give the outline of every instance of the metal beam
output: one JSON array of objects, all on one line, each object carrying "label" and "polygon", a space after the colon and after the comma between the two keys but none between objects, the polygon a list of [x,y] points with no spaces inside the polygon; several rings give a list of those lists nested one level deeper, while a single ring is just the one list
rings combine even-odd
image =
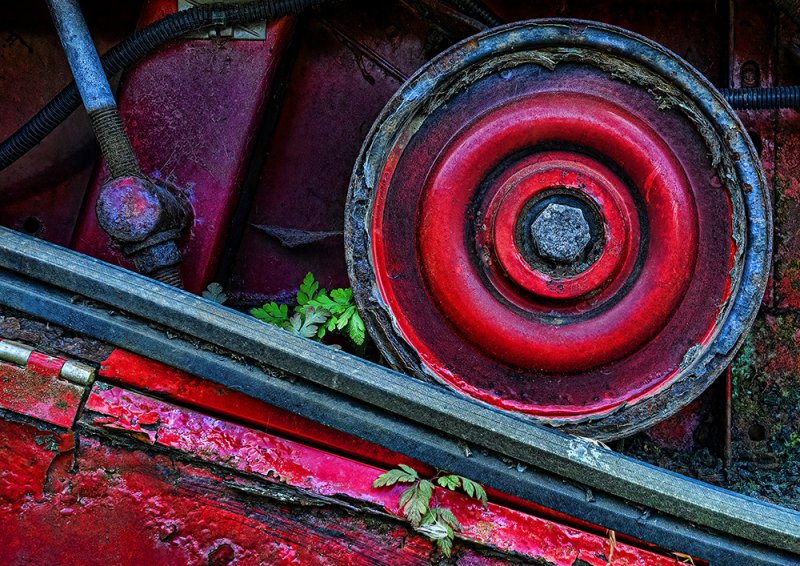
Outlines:
[{"label": "metal beam", "polygon": [[[459,462],[452,454],[431,448],[415,454],[416,439],[396,434],[393,422],[411,423],[428,434],[447,430],[447,438],[464,441],[536,468],[556,478],[566,478],[611,498],[633,513],[623,520],[621,514],[599,518],[573,499],[554,501],[530,488],[523,497],[574,516],[660,544],[668,538],[689,554],[730,564],[733,554],[711,552],[711,546],[697,542],[710,534],[697,528],[694,539],[691,528],[670,539],[668,529],[659,529],[656,524],[663,520],[717,531],[715,540],[763,550],[762,544],[796,553],[800,552],[800,513],[710,486],[623,456],[587,441],[548,429],[514,415],[500,412],[437,387],[262,324],[245,315],[96,260],[5,229],[0,229],[0,265],[4,268],[157,323],[175,331],[303,379],[302,386],[334,395],[349,409],[359,405],[390,421],[377,432],[340,422],[329,425],[435,465],[469,475],[470,460]],[[55,308],[56,289],[39,287],[36,296],[25,296],[37,283],[5,273],[0,294],[0,303],[130,349],[131,337],[111,323],[124,320],[116,315],[86,320],[98,310],[85,305],[76,305],[63,296],[60,310]],[[255,383],[232,380],[230,374],[207,371],[191,366],[191,353],[199,360],[205,353],[192,347],[181,363],[170,351],[177,341],[165,341],[158,345],[152,342],[136,351],[281,407],[280,398],[264,399]],[[471,475],[498,489],[521,496],[513,481],[503,481],[485,470]],[[311,416],[300,402],[291,410],[320,422],[333,418],[324,413]],[[140,322],[138,332],[155,331]],[[637,510],[636,505],[653,512],[648,516]],[[793,563],[785,555],[778,564]]]}]

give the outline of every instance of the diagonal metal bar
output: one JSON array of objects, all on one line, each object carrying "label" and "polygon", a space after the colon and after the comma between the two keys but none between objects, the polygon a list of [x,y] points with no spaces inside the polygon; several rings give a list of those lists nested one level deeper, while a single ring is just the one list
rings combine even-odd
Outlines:
[{"label": "diagonal metal bar", "polygon": [[740,539],[701,529],[682,519],[667,516],[601,492],[589,494],[585,487],[567,482],[557,476],[532,467],[524,469],[508,465],[499,455],[483,450],[467,455],[458,441],[433,427],[427,427],[388,413],[339,393],[302,381],[287,380],[267,370],[240,363],[177,338],[171,337],[141,321],[134,320],[102,306],[93,306],[74,300],[76,295],[0,269],[0,303],[23,309],[30,315],[52,321],[70,329],[119,346],[221,384],[252,397],[425,462],[434,467],[477,478],[490,487],[636,538],[706,559],[713,564],[783,566],[800,563],[788,554]]},{"label": "diagonal metal bar", "polygon": [[102,64],[81,11],[78,0],[46,0],[77,86],[102,152],[107,161],[112,178],[127,176],[141,176],[141,171],[132,147],[121,120],[118,109]]},{"label": "diagonal metal bar", "polygon": [[[404,420],[446,431],[448,435],[525,463],[545,471],[692,524],[758,544],[765,543],[776,548],[800,554],[800,513],[765,503],[680,476],[618,454],[587,441],[547,429],[515,415],[504,413],[457,395],[444,388],[425,383],[335,350],[292,336],[232,310],[99,261],[3,228],[0,232],[0,267],[106,304],[293,375]],[[227,385],[223,375],[209,378]],[[0,302],[9,303],[4,292]],[[570,509],[558,509],[573,514]]]}]

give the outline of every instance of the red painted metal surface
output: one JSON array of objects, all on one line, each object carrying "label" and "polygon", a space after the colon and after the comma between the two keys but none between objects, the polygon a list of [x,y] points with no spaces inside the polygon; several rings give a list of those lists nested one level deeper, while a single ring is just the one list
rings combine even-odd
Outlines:
[{"label": "red painted metal surface", "polygon": [[380,472],[377,468],[267,433],[251,429],[173,405],[127,390],[98,383],[88,397],[84,421],[95,427],[119,430],[132,435],[138,440],[159,447],[177,450],[215,464],[278,481],[325,496],[342,495],[390,507],[395,499],[389,491],[371,490],[372,481]]},{"label": "red painted metal surface", "polygon": [[[384,468],[161,401],[127,389],[95,383],[74,433],[57,434],[26,424],[0,420],[0,511],[15,517],[0,524],[0,539],[4,560],[80,564],[135,564],[147,559],[162,564],[200,563],[275,564],[382,563],[425,564],[435,555],[432,543],[391,518],[399,516],[399,489],[373,489],[372,482]],[[453,510],[464,526],[461,538],[479,545],[470,547],[457,542],[454,554],[458,564],[495,564],[499,559],[481,555],[486,548],[566,566],[578,559],[600,566],[613,554],[615,564],[677,564],[677,560],[619,541],[612,548],[609,537],[584,531],[491,502],[487,510],[465,496],[440,489],[436,491],[440,504]],[[57,364],[42,357],[40,362],[57,371]],[[168,369],[162,370],[167,384],[171,381]],[[185,387],[196,384],[183,379]]]},{"label": "red painted metal surface", "polygon": [[[224,484],[225,477],[167,456],[105,445],[92,436],[80,437],[82,449],[71,454],[72,438],[5,421],[0,422],[0,505],[16,518],[0,527],[0,547],[43,562],[66,563],[208,562],[323,561],[309,548],[324,546],[331,561],[428,561],[431,544],[394,524],[386,536],[352,515],[317,520],[306,530],[286,520],[287,508],[265,509]],[[291,248],[253,226],[268,225],[321,232],[340,231],[347,177],[365,133],[388,97],[431,53],[425,50],[434,33],[402,7],[385,16],[376,2],[361,13],[308,24],[302,30],[300,51],[245,236],[229,286],[243,303],[258,302],[294,288],[307,270],[315,271],[327,287],[347,285],[339,239],[333,237],[312,247]],[[209,248],[196,247],[185,264],[196,289],[208,282],[227,224],[241,170],[258,118],[233,123],[207,119],[222,106],[233,115],[223,96],[227,83],[210,81],[190,54],[207,61],[212,43],[192,42],[167,49],[168,62],[153,56],[150,74],[138,73],[126,79],[163,92],[190,92],[191,101],[208,107],[177,104],[174,116],[157,107],[158,116],[169,118],[156,135],[142,129],[136,148],[147,156],[147,171],[159,169],[167,177],[178,162],[176,180],[182,188],[216,187],[222,192],[195,201],[208,222],[194,227]],[[774,413],[765,417],[737,405],[736,432],[749,450],[796,429],[797,419],[773,404],[775,386],[788,393],[797,388],[798,343],[792,314],[800,303],[796,215],[797,117],[789,112],[742,112],[747,127],[759,138],[765,169],[777,179],[779,245],[775,296],[767,301],[782,308],[765,318],[757,335],[753,368],[738,372],[733,392]],[[0,188],[4,197],[0,223],[67,244],[82,201],[85,226],[93,223],[93,197],[82,200],[96,151],[83,116],[80,111],[21,162],[0,175]],[[504,18],[567,16],[605,20],[640,32],[676,50],[721,86],[727,86],[723,53],[729,29],[720,11],[726,3],[538,3],[489,1]],[[309,424],[188,376],[175,376],[118,352],[107,362],[107,378],[121,385],[147,390],[172,402],[383,468],[393,464],[391,453],[372,452],[359,441]],[[0,22],[14,32],[0,38],[0,99],[13,102],[0,106],[0,136],[12,132],[68,80],[68,70],[42,6],[0,7]],[[762,85],[792,81],[791,59],[781,54],[783,69],[777,69],[778,49],[769,43],[777,25],[771,12],[736,0],[735,42],[731,42],[731,84],[740,87],[742,65],[752,59],[760,64]],[[3,407],[65,427],[71,413],[53,412],[54,405],[33,410],[58,381],[35,378],[46,388],[11,392],[6,388],[19,383],[18,368],[4,366]],[[649,432],[659,445],[684,449],[714,446],[713,440],[696,445],[696,430],[708,421],[709,408],[722,402],[719,395]],[[113,14],[98,0],[86,0],[90,24],[102,48],[119,40],[131,27],[139,2],[114,2]],[[237,66],[269,66],[263,50],[241,46],[214,45],[226,53],[236,51]],[[93,227],[86,229],[82,249],[121,262],[120,256],[106,249],[108,239]],[[140,24],[174,10],[174,2],[146,2]],[[749,440],[747,430],[755,424],[766,426],[768,440]],[[490,563],[487,557],[466,553],[457,557],[460,564]],[[137,132],[145,111],[129,109],[125,117]],[[225,181],[219,181],[206,169],[226,161]],[[229,149],[231,137],[240,143],[233,154],[214,153],[211,140],[221,140],[215,150]],[[271,87],[261,84],[260,98],[247,94],[249,105],[261,103]],[[350,549],[325,537],[352,538]],[[184,533],[193,518],[206,529]],[[131,102],[160,106],[160,102],[139,98]]]},{"label": "red painted metal surface", "polygon": [[[547,300],[561,300],[557,305],[561,308],[579,309],[582,304],[565,301],[580,298],[590,294],[592,303],[602,303],[601,293],[607,297],[633,269],[639,245],[638,215],[633,201],[614,174],[600,163],[578,154],[552,153],[526,161],[523,166],[514,167],[514,174],[504,173],[505,184],[494,195],[486,214],[485,228],[477,235],[479,246],[490,251],[499,262],[500,271],[488,265],[494,286],[502,293],[502,282],[505,277],[522,291]],[[517,242],[518,220],[525,211],[526,203],[536,197],[542,198],[553,186],[565,190],[562,194],[588,197],[605,216],[603,224],[603,244],[598,257],[583,271],[563,277],[558,277],[536,269],[529,264]],[[513,300],[513,293],[503,293],[507,299]]]},{"label": "red painted metal surface", "polygon": [[[200,412],[261,430],[379,468],[390,468],[402,463],[412,466],[423,475],[433,475],[435,471],[422,463],[309,420],[162,364],[116,348],[101,365],[99,375],[104,381],[127,389],[147,391],[151,395]],[[490,499],[505,506],[602,537],[606,531],[602,528],[500,492],[488,489]],[[639,541],[627,538],[620,533],[618,539],[639,547],[655,549]]]},{"label": "red painted metal surface", "polygon": [[[336,251],[342,240],[334,235],[317,243],[293,248],[257,228],[263,226],[292,228],[319,233],[340,231],[346,184],[351,166],[365,133],[385,101],[404,79],[446,43],[440,27],[455,20],[422,18],[401,2],[390,6],[372,5],[358,11],[338,10],[303,25],[298,36],[299,50],[292,71],[251,214],[228,287],[238,304],[252,305],[267,299],[286,297],[308,269],[314,271],[327,287],[347,285],[343,259]],[[638,31],[674,49],[714,79],[724,76],[718,56],[728,28],[718,23],[722,14],[710,4],[682,5],[679,11],[659,5],[639,6],[600,4],[570,6],[562,15],[611,21]],[[160,81],[159,70],[167,77],[199,77],[201,65],[187,66],[179,54],[182,49],[196,56],[210,57],[203,41],[179,42],[142,66],[152,71],[135,75],[143,86],[161,94],[166,107],[183,113],[184,123],[169,119],[155,136],[141,128],[136,118],[148,119],[144,112],[131,110],[129,126],[139,133],[137,149],[149,156],[147,168],[178,163],[175,146],[195,164],[184,166],[191,178],[199,160],[206,164],[221,161],[195,155],[186,149],[212,129],[205,108],[195,107],[190,113],[178,99],[186,80]],[[57,60],[63,57],[42,8],[18,11],[3,20],[24,33],[8,39],[5,49],[14,50],[8,60],[19,66],[3,65],[6,80],[0,84],[4,99],[13,96],[10,87],[31,73],[32,56]],[[62,243],[68,238],[75,215],[53,188],[17,210],[8,206],[4,223],[37,232]],[[139,27],[174,11],[174,2],[153,0],[142,3],[132,1],[116,6],[125,10],[125,19],[103,17],[102,3],[89,1],[86,6],[91,26],[102,48],[123,35],[116,22],[125,20],[129,30],[133,16],[141,3]],[[26,97],[0,111],[2,126],[10,131],[43,103],[53,76],[32,74],[41,79],[42,100]],[[496,7],[501,16],[517,18],[553,16],[553,7],[508,1]],[[190,91],[191,100],[221,110],[218,96],[228,75],[216,74],[222,78]],[[187,258],[184,269],[204,276],[190,285],[199,288],[211,278],[208,247]],[[84,250],[126,264],[118,253],[107,249],[108,239],[93,226],[90,241],[79,245]],[[222,189],[223,198],[203,206],[211,218],[224,216],[237,197]],[[56,238],[50,221],[38,224],[41,214],[58,214],[68,219],[69,227]],[[42,162],[55,160],[64,168],[64,159],[37,149],[35,159],[24,159],[38,176]],[[208,222],[193,229],[212,239],[228,230],[226,225]],[[70,143],[44,143],[59,152],[74,145],[75,138],[93,145],[85,128],[81,135],[69,134]],[[93,225],[94,194],[84,199],[84,226]],[[241,42],[217,43],[224,52],[259,48]],[[64,175],[63,169],[52,170],[47,182],[37,176],[37,191]],[[676,29],[704,30],[702,45]],[[0,185],[17,182],[16,167],[3,173]],[[225,140],[219,133],[228,129],[221,127],[205,138]],[[83,188],[72,185],[68,199],[75,199]],[[453,39],[472,30],[456,25]],[[195,180],[176,178],[184,189]],[[20,194],[34,194],[32,186],[27,184]],[[65,62],[58,71],[67,79],[68,73]],[[232,160],[244,156],[245,152],[226,155]],[[199,94],[209,88],[217,94]]]},{"label": "red painted metal surface", "polygon": [[[418,352],[427,368],[445,382],[470,395],[500,407],[549,418],[582,418],[601,415],[646,397],[670,383],[691,347],[708,342],[718,315],[730,294],[729,276],[736,247],[732,240],[731,207],[692,125],[676,113],[662,111],[645,91],[614,81],[591,69],[555,69],[543,80],[537,70],[506,71],[471,84],[468,95],[455,96],[444,110],[435,110],[426,119],[431,124],[389,150],[370,217],[371,258],[382,297],[404,340]],[[598,206],[611,248],[608,255],[630,261],[625,252],[644,230],[625,218],[648,219],[646,246],[634,250],[636,265],[624,268],[589,292],[572,300],[553,296],[496,266],[509,263],[482,234],[504,230],[503,223],[517,225],[518,217],[506,220],[501,209],[492,218],[492,199],[536,197],[537,183],[545,191],[562,192],[565,187]],[[616,173],[604,200],[592,197],[580,182],[554,178],[578,166],[558,167],[558,159],[567,160],[575,145],[605,157]],[[614,186],[641,187],[641,202],[622,203]],[[550,187],[540,179],[538,166],[553,170]],[[597,169],[595,158],[580,156],[577,163]],[[597,174],[592,172],[588,186],[597,186]],[[561,148],[558,155],[548,154],[550,147]],[[568,291],[573,280],[561,278]],[[509,175],[494,173],[498,166]]]},{"label": "red painted metal surface", "polygon": [[[290,18],[269,24],[265,41],[217,41],[206,39],[176,41],[127,70],[118,93],[118,106],[144,174],[173,185],[184,192],[193,210],[193,224],[182,243],[184,258],[182,273],[185,289],[199,293],[214,277],[250,158],[256,133],[261,123],[267,99],[274,85],[276,71],[294,26]],[[100,188],[108,178],[102,166],[95,172],[71,246],[79,251],[132,269],[127,260],[109,247],[109,239],[97,223],[95,205]],[[146,16],[155,16],[175,7],[175,2],[153,0],[145,9]]]},{"label": "red painted metal surface", "polygon": [[357,459],[381,467],[389,467],[402,463],[408,464],[425,473],[433,471],[423,464],[393,452],[301,417],[293,413],[262,403],[244,395],[169,367],[163,364],[117,349],[102,363],[99,374],[104,380],[124,387],[147,391],[152,394],[178,404],[263,430],[338,454]]},{"label": "red painted metal surface", "polygon": [[71,427],[78,411],[84,390],[84,387],[59,378],[61,368],[67,360],[32,352],[26,366],[22,366],[0,361],[0,408],[45,422],[66,429]]},{"label": "red painted metal surface", "polygon": [[[55,459],[75,449],[74,436],[70,433],[61,434],[39,429],[30,425],[12,422],[4,419],[0,424],[0,483],[0,507],[7,518],[14,517],[27,503],[40,499],[46,487],[47,474]],[[0,527],[0,548],[3,548],[3,556],[7,561],[13,555],[14,547],[9,540],[25,536],[25,531],[21,530],[10,520],[5,520]]]},{"label": "red painted metal surface", "polygon": [[[360,4],[357,10],[337,12],[328,19],[307,22],[298,32],[299,51],[292,68],[277,124],[247,223],[246,229],[233,266],[229,286],[234,302],[246,306],[260,305],[266,301],[287,299],[310,270],[325,288],[348,287],[342,236],[344,212],[348,181],[362,142],[384,104],[408,76],[427,60],[426,39],[433,31],[403,3],[367,3]],[[297,245],[275,236],[275,228],[306,232],[312,239],[311,244]],[[273,235],[259,227],[271,228]]]},{"label": "red painted metal surface", "polygon": [[[182,453],[189,457],[286,485],[325,497],[344,497],[380,507],[397,517],[400,512],[397,503],[402,488],[378,489],[372,487],[372,481],[384,470],[292,441],[220,420],[123,389],[96,384],[87,402],[83,422],[93,427],[123,432],[141,442]],[[441,504],[451,509],[464,526],[462,537],[496,549],[534,558],[541,558],[556,564],[572,565],[579,558],[591,564],[606,564],[610,544],[609,538],[583,532],[492,503],[485,510],[476,500],[437,487],[436,496]],[[675,558],[660,556],[619,543],[614,550],[616,564],[675,564]],[[317,549],[323,554],[327,550],[322,546]]]},{"label": "red painted metal surface", "polygon": [[[656,133],[615,105],[571,90],[539,95],[523,102],[505,105],[458,134],[438,163],[423,197],[418,239],[429,291],[445,316],[477,347],[488,348],[497,359],[533,371],[570,372],[585,371],[631,354],[658,333],[666,324],[685,292],[694,269],[698,230],[688,180],[673,155]],[[634,289],[606,311],[577,323],[557,326],[548,321],[528,321],[498,301],[480,280],[479,268],[470,269],[471,243],[465,233],[473,193],[499,162],[523,149],[556,140],[574,144],[573,135],[587,148],[600,152],[616,163],[626,163],[626,172],[636,187],[644,187],[651,240],[648,257]],[[608,236],[603,247],[604,255],[612,257],[612,269],[621,254],[608,247],[619,246],[629,249],[629,267],[617,277],[605,276],[581,295],[592,295],[579,306],[540,300],[554,298],[524,285],[522,292],[540,296],[528,299],[501,293],[525,310],[545,315],[555,312],[593,312],[612,297],[600,292],[606,286],[620,287],[629,278],[639,251],[639,235],[625,225],[639,214],[629,195],[626,209],[617,209],[627,191],[619,179],[606,199],[597,199],[584,189],[580,173],[569,191],[596,201]],[[523,184],[517,179],[492,184],[484,198],[488,200],[497,190],[498,198],[519,198],[510,220],[515,228],[526,204],[542,193],[561,191],[567,183],[558,177],[571,171],[572,156],[565,153],[557,155],[537,154],[511,170],[525,177],[535,177],[535,165],[549,166],[554,175]],[[391,228],[376,224],[373,230],[376,248],[391,235]],[[500,248],[490,245],[485,264],[490,267]],[[569,288],[573,278],[568,276],[554,279]],[[385,275],[380,281],[382,289],[392,288]],[[431,362],[431,366],[442,367],[447,361]],[[380,204],[374,214],[387,214]],[[376,250],[382,262],[386,253]],[[496,222],[485,230],[498,229]],[[485,315],[474,317],[472,309]],[[588,276],[591,268],[578,274]]]},{"label": "red painted metal surface", "polygon": [[175,454],[157,454],[106,445],[89,436],[83,436],[72,452],[61,454],[59,444],[47,445],[59,438],[28,426],[4,422],[0,430],[0,451],[29,463],[16,477],[3,470],[1,478],[19,489],[16,493],[3,492],[0,507],[9,519],[0,524],[0,540],[4,559],[13,563],[48,563],[69,565],[134,564],[152,563],[169,565],[200,564],[376,564],[385,559],[398,564],[423,564],[431,551],[431,544],[420,538],[410,538],[407,530],[397,525],[378,525],[334,507],[302,497],[295,501],[280,500],[261,484],[219,470],[174,458]]}]

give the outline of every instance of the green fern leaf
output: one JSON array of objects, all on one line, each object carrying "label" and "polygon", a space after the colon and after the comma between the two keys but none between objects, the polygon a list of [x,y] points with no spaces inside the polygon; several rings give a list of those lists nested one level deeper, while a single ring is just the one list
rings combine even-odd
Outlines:
[{"label": "green fern leaf", "polygon": [[403,508],[403,512],[405,516],[415,528],[419,526],[423,517],[427,514],[433,490],[433,484],[427,480],[421,480],[407,491],[412,492]]},{"label": "green fern leaf", "polygon": [[288,306],[284,304],[280,305],[274,302],[265,304],[260,308],[251,310],[251,314],[259,320],[278,326],[282,327],[289,321],[288,310]]},{"label": "green fern leaf", "polygon": [[421,522],[421,526],[432,524],[436,522],[437,518],[436,510],[430,509],[423,518]]},{"label": "green fern leaf", "polygon": [[462,485],[465,492],[468,496],[473,497],[480,500],[485,508],[488,504],[488,500],[487,495],[482,486],[475,482],[466,478],[459,476],[461,479]]},{"label": "green fern leaf", "polygon": [[202,296],[207,299],[218,303],[223,304],[227,301],[228,297],[224,292],[222,285],[218,284],[220,283],[213,282],[208,285],[208,287],[202,292]]},{"label": "green fern leaf", "polygon": [[461,483],[459,476],[455,475],[448,475],[437,478],[437,483],[442,487],[444,487],[452,491],[459,487]]},{"label": "green fern leaf", "polygon": [[312,273],[308,272],[300,286],[297,296],[297,303],[302,307],[304,306],[314,299],[319,289],[319,284],[315,279]]},{"label": "green fern leaf", "polygon": [[443,523],[450,526],[453,530],[461,530],[461,526],[457,519],[450,509],[442,507],[436,507],[436,513],[439,520]]},{"label": "green fern leaf", "polygon": [[412,468],[410,473],[402,469],[392,469],[380,475],[373,483],[373,487],[377,488],[380,487],[391,486],[397,483],[414,483],[417,479],[417,474]]},{"label": "green fern leaf", "polygon": [[414,480],[418,479],[418,474],[416,470],[410,466],[400,463],[402,464],[398,464],[398,467],[414,478]]},{"label": "green fern leaf", "polygon": [[414,488],[407,488],[401,495],[398,502],[398,505],[401,509],[405,507],[414,495]]},{"label": "green fern leaf", "polygon": [[348,326],[348,332],[349,336],[354,343],[359,346],[363,345],[366,337],[366,331],[364,323],[359,313],[358,312],[354,312],[350,319]]},{"label": "green fern leaf", "polygon": [[449,558],[451,556],[453,548],[453,539],[449,537],[447,537],[437,540],[437,545],[439,549],[443,555]]}]

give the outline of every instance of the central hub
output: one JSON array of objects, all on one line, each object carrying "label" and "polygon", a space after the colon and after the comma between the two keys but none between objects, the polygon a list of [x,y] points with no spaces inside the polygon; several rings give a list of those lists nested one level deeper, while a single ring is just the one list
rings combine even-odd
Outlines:
[{"label": "central hub", "polygon": [[628,206],[630,191],[606,167],[587,156],[561,152],[542,152],[522,160],[502,173],[484,210],[471,211],[471,215],[480,222],[475,241],[475,252],[485,264],[487,274],[504,295],[524,306],[529,300],[554,301],[545,308],[572,308],[566,302],[590,295],[603,299],[602,292],[614,281],[621,264],[636,247],[627,228],[636,220],[630,220],[631,211],[636,214],[634,205]]},{"label": "central hub", "polygon": [[591,201],[578,190],[551,186],[529,199],[519,212],[515,224],[515,242],[520,254],[532,269],[549,277],[557,279],[573,278],[590,268],[602,255],[605,243],[604,222],[601,213]]},{"label": "central hub", "polygon": [[586,249],[591,240],[591,230],[583,212],[580,208],[558,203],[549,203],[539,214],[531,225],[531,232],[534,244],[541,256],[562,264],[571,263],[580,257]]}]

